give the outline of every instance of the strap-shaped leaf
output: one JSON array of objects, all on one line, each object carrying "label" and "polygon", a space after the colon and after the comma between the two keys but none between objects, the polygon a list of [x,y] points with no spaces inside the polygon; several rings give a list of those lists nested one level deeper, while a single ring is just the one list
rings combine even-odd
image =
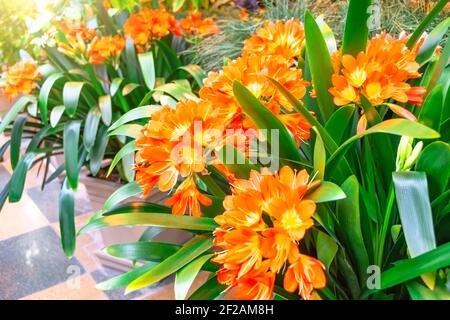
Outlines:
[{"label": "strap-shaped leaf", "polygon": [[342,53],[343,55],[348,54],[355,56],[360,52],[365,50],[369,33],[369,19],[371,0],[350,0],[349,2],[343,36]]},{"label": "strap-shaped leaf", "polygon": [[422,65],[429,61],[433,55],[435,51],[442,39],[445,35],[450,25],[450,17],[443,21],[430,32],[422,45],[416,58],[416,61]]},{"label": "strap-shaped leaf", "polygon": [[189,300],[211,300],[215,299],[221,295],[225,290],[226,289],[226,285],[218,283],[217,276],[213,275],[199,288],[189,297]]},{"label": "strap-shaped leaf", "polygon": [[208,261],[215,255],[212,254],[208,254],[199,257],[194,260],[185,266],[176,273],[175,286],[175,298],[178,300],[184,300],[196,277],[200,271],[203,265]]},{"label": "strap-shaped leaf", "polygon": [[14,203],[20,200],[23,193],[26,176],[29,169],[30,169],[36,154],[33,152],[26,152],[20,159],[11,177],[10,183],[9,194],[9,202]]},{"label": "strap-shaped leaf", "polygon": [[12,169],[14,170],[19,160],[20,155],[20,151],[22,139],[22,135],[24,126],[27,119],[27,115],[22,115],[18,117],[17,117],[15,121],[14,122],[11,133],[10,148],[10,160]]},{"label": "strap-shaped leaf", "polygon": [[305,195],[305,199],[313,200],[315,203],[320,203],[339,200],[344,199],[346,195],[339,186],[333,183],[326,181],[321,182],[320,186]]},{"label": "strap-shaped leaf", "polygon": [[96,176],[101,168],[101,164],[104,158],[105,152],[108,144],[109,138],[107,131],[107,126],[101,125],[99,129],[92,149],[90,153],[90,162],[89,166],[92,175]]},{"label": "strap-shaped leaf", "polygon": [[355,111],[355,106],[351,105],[347,105],[339,108],[333,113],[325,125],[325,129],[338,145],[341,143],[344,137],[346,131],[348,131]]},{"label": "strap-shaped leaf", "polygon": [[84,85],[85,85],[85,82],[82,82],[70,81],[65,83],[63,90],[63,101],[65,108],[66,113],[71,117],[73,117],[76,113],[77,108],[79,103],[79,99]]},{"label": "strap-shaped leaf", "polygon": [[206,231],[214,231],[217,226],[218,226],[212,218],[185,216],[178,216],[166,214],[156,213],[146,211],[142,211],[138,213],[115,214],[102,217],[91,222],[82,228],[79,232],[80,234],[95,230],[101,229],[107,227],[137,225],[180,229]]},{"label": "strap-shaped leaf", "polygon": [[322,180],[324,179],[325,171],[326,157],[326,153],[322,138],[316,128],[316,140],[314,146],[314,170],[317,174],[317,179]]},{"label": "strap-shaped leaf", "polygon": [[[261,103],[247,88],[238,81],[233,81],[233,93],[243,110],[253,121],[258,128],[267,130],[262,134],[265,134],[267,140],[271,146],[278,147],[280,157],[298,162],[302,160],[294,138],[287,129],[276,116]],[[278,141],[273,141],[271,136],[272,130],[278,130],[279,137]]]},{"label": "strap-shaped leaf", "polygon": [[107,175],[108,176],[110,175],[118,163],[125,155],[132,154],[133,154],[134,157],[134,152],[138,149],[135,143],[135,141],[130,141],[119,150],[114,157],[109,167]]},{"label": "strap-shaped leaf", "polygon": [[65,167],[68,181],[68,185],[73,189],[76,190],[78,185],[79,174],[78,163],[78,149],[80,130],[80,121],[72,121],[65,124],[64,129],[63,141],[64,147],[64,153]]},{"label": "strap-shaped leaf", "polygon": [[110,209],[114,206],[132,196],[142,193],[142,187],[135,182],[131,182],[125,185],[124,185],[118,189],[112,194],[109,197],[105,202],[103,208],[104,212]]},{"label": "strap-shaped leaf", "polygon": [[50,123],[51,127],[56,127],[56,126],[59,122],[64,112],[65,108],[65,106],[64,105],[60,105],[52,108],[50,115]]},{"label": "strap-shaped leaf", "polygon": [[157,105],[146,105],[148,106],[143,106],[135,108],[131,110],[124,114],[109,127],[108,131],[111,131],[116,129],[122,125],[138,119],[149,118],[150,118],[152,114],[156,111],[160,110],[161,106]]},{"label": "strap-shaped leaf", "polygon": [[88,113],[86,117],[83,134],[83,141],[84,145],[87,150],[91,150],[95,142],[100,121],[101,115],[99,109],[95,105]]},{"label": "strap-shaped leaf", "polygon": [[198,236],[187,243],[177,252],[146,273],[129,284],[126,289],[126,293],[132,292],[150,285],[161,280],[175,272],[186,265],[212,247],[213,243],[213,237]]},{"label": "strap-shaped leaf", "polygon": [[437,131],[440,131],[441,118],[442,114],[444,93],[442,85],[437,85],[428,95],[421,109],[419,117],[419,122]]},{"label": "strap-shaped leaf", "polygon": [[14,121],[19,113],[23,111],[23,110],[26,106],[34,101],[32,97],[30,96],[22,96],[17,100],[5,116],[5,117],[1,119],[0,124],[0,135],[12,121]]},{"label": "strap-shaped leaf", "polygon": [[331,116],[335,108],[332,96],[327,90],[332,87],[331,76],[332,78],[333,70],[331,60],[327,45],[319,26],[310,12],[306,10],[305,17],[305,32],[306,46],[308,57],[309,65],[315,90],[316,90],[319,107],[322,116],[325,121]]},{"label": "strap-shaped leaf", "polygon": [[143,127],[142,125],[134,124],[125,124],[121,126],[120,126],[114,130],[108,133],[109,136],[119,135],[120,136],[125,136],[130,137],[136,139],[140,138],[142,136],[142,132],[141,132]]},{"label": "strap-shaped leaf", "polygon": [[105,125],[108,126],[111,124],[112,118],[112,112],[111,97],[110,95],[106,95],[104,96],[100,96],[98,102],[102,120]]},{"label": "strap-shaped leaf", "polygon": [[144,242],[140,242],[126,243],[114,244],[109,246],[104,249],[105,252],[112,256],[125,259],[136,260],[159,262],[163,261],[181,249],[181,245],[169,243],[153,242]]},{"label": "strap-shaped leaf", "polygon": [[50,93],[56,81],[57,81],[65,76],[61,73],[55,73],[48,77],[44,82],[39,92],[39,106],[41,117],[41,119],[44,123],[46,126],[48,123],[48,102]]},{"label": "strap-shaped leaf", "polygon": [[155,86],[156,82],[156,74],[154,58],[152,50],[148,52],[139,54],[138,57],[139,62],[144,80],[144,81],[146,85],[149,90],[153,90]]},{"label": "strap-shaped leaf", "polygon": [[70,257],[74,254],[76,243],[76,237],[74,215],[75,206],[74,191],[69,187],[67,177],[62,185],[61,190],[59,196],[59,218],[61,238],[61,242],[63,250],[66,256]]}]

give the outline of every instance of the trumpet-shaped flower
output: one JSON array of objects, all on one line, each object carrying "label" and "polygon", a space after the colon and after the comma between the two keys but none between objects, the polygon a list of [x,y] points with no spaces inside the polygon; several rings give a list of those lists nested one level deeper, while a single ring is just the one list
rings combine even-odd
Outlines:
[{"label": "trumpet-shaped flower", "polygon": [[92,41],[89,46],[88,51],[89,62],[92,64],[103,64],[111,59],[115,65],[117,65],[122,51],[125,47],[125,40],[118,35],[115,36],[95,37]]},{"label": "trumpet-shaped flower", "polygon": [[37,87],[36,81],[40,79],[41,75],[37,68],[35,62],[27,60],[21,60],[8,68],[4,73],[1,80],[0,84],[0,88],[4,97],[9,100],[12,100],[20,94],[30,94],[33,89]]}]

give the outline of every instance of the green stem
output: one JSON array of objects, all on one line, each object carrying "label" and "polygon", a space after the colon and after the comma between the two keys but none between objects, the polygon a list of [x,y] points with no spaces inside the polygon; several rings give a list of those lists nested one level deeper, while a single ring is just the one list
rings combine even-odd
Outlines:
[{"label": "green stem", "polygon": [[378,252],[376,261],[376,265],[381,266],[382,262],[386,238],[390,221],[391,220],[392,210],[395,198],[394,188],[392,184],[390,186],[387,205],[382,228],[378,244]]}]

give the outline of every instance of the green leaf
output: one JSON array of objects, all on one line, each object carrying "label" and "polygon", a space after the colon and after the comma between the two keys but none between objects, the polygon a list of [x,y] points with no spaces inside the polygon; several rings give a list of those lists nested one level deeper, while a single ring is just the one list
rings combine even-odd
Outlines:
[{"label": "green leaf", "polygon": [[125,55],[124,56],[126,62],[126,69],[128,77],[131,81],[132,82],[137,83],[139,82],[138,71],[138,67],[137,69],[138,62],[137,60],[135,46],[133,40],[130,36],[127,36],[126,39]]},{"label": "green leaf", "polygon": [[403,230],[408,248],[410,254],[413,258],[436,248],[436,244],[431,207],[428,195],[428,187],[425,172],[395,172],[393,175],[393,181],[395,188],[395,193]]},{"label": "green leaf", "polygon": [[85,82],[81,82],[69,81],[71,82],[66,82],[63,89],[63,101],[65,108],[66,113],[71,117],[73,117],[76,113],[82,88],[83,88]]},{"label": "green leaf", "polygon": [[351,176],[340,186],[347,196],[345,199],[337,202],[336,210],[338,222],[342,229],[346,245],[356,263],[361,283],[363,283],[367,276],[367,268],[369,264],[368,254],[366,250],[361,228],[361,222],[359,202],[359,184],[357,179],[355,176]]},{"label": "green leaf", "polygon": [[129,83],[124,86],[122,90],[122,95],[125,96],[129,94],[133,91],[139,87],[140,87],[140,85],[136,83]]},{"label": "green leaf", "polygon": [[68,185],[73,189],[76,190],[78,185],[79,172],[78,167],[78,147],[80,131],[80,121],[72,121],[65,124],[64,129],[63,141],[64,149],[64,155],[65,167],[68,181]]},{"label": "green leaf", "polygon": [[131,110],[124,114],[116,121],[109,127],[108,131],[110,131],[114,130],[122,125],[135,120],[140,119],[146,118],[150,118],[152,114],[156,111],[160,110],[161,106],[157,105],[148,105],[146,106],[138,107]]},{"label": "green leaf", "polygon": [[53,74],[46,79],[42,85],[42,86],[39,92],[39,107],[42,121],[46,126],[48,123],[48,101],[51,90],[56,81],[64,77],[65,76],[61,73],[55,73],[57,74]]},{"label": "green leaf", "polygon": [[330,55],[337,50],[336,40],[335,39],[334,34],[332,30],[329,26],[324,20],[324,16],[322,15],[316,19],[316,21],[320,28],[326,42],[328,49]]},{"label": "green leaf", "polygon": [[170,69],[170,73],[171,73],[183,65],[178,56],[175,50],[162,41],[160,40],[156,40],[156,42],[158,46],[158,48],[163,55],[164,58],[167,64]]},{"label": "green leaf", "polygon": [[197,258],[185,266],[176,273],[175,286],[174,291],[175,289],[175,296],[176,300],[184,300],[196,277],[200,271],[203,265],[208,261],[215,255],[209,253],[208,255],[204,255]]},{"label": "green leaf", "polygon": [[346,198],[346,194],[342,190],[340,187],[333,183],[327,181],[323,181],[317,188],[311,191],[305,195],[305,199],[313,200],[316,203],[321,203],[325,202],[334,201]]},{"label": "green leaf", "polygon": [[339,108],[333,113],[325,125],[325,129],[338,145],[342,142],[345,133],[348,129],[351,124],[355,110],[355,106],[351,105],[347,105]]},{"label": "green leaf", "polygon": [[118,189],[112,194],[109,197],[105,202],[103,208],[104,212],[110,209],[114,206],[132,196],[142,193],[142,187],[135,182],[131,182],[125,185],[124,185]]},{"label": "green leaf", "polygon": [[118,91],[120,88],[121,83],[123,82],[123,78],[114,78],[111,83],[110,90],[110,96],[115,96],[115,95]]},{"label": "green leaf", "polygon": [[316,173],[317,171],[317,179],[322,180],[324,179],[325,172],[326,154],[326,153],[322,138],[316,128],[316,140],[314,146],[314,169]]},{"label": "green leaf", "polygon": [[443,106],[443,89],[441,85],[437,85],[429,94],[423,104],[419,117],[419,122],[439,132],[440,128],[441,118]]},{"label": "green leaf", "polygon": [[335,257],[338,250],[338,246],[336,241],[323,232],[319,231],[317,236],[316,243],[317,258],[324,264],[327,270],[329,269],[331,264]]},{"label": "green leaf", "polygon": [[190,74],[196,82],[200,88],[203,86],[203,79],[205,79],[207,75],[206,75],[205,71],[199,66],[197,65],[189,65],[180,67],[179,66],[179,70],[183,70]]},{"label": "green leaf", "polygon": [[227,288],[226,285],[218,283],[216,274],[209,279],[189,297],[189,300],[211,300],[215,299],[221,295],[225,290]]},{"label": "green leaf", "polygon": [[250,175],[250,171],[253,170],[260,171],[260,167],[256,164],[252,162],[241,152],[232,145],[228,143],[227,145],[217,150],[215,150],[217,158],[223,163],[230,172],[234,174],[238,177],[244,179],[248,179]]},{"label": "green leaf", "polygon": [[450,300],[450,292],[448,288],[444,285],[436,286],[433,291],[421,284],[417,281],[411,281],[406,283],[406,286],[410,295],[413,300]]},{"label": "green leaf", "polygon": [[144,53],[138,55],[138,58],[145,84],[149,90],[153,90],[155,87],[156,80],[155,67],[154,59],[152,50],[148,52]]},{"label": "green leaf", "polygon": [[198,236],[184,245],[183,248],[143,275],[129,284],[126,289],[126,294],[138,290],[161,280],[175,272],[212,247],[213,243],[213,237]]},{"label": "green leaf", "polygon": [[[267,131],[262,133],[266,136],[267,141],[274,147],[278,147],[280,157],[282,158],[299,162],[301,159],[295,140],[288,130],[274,114],[270,111],[244,86],[239,81],[233,81],[233,93],[243,110],[253,121],[258,128],[259,129],[266,129]],[[278,130],[279,139],[276,141],[272,141],[272,133]]]},{"label": "green leaf", "polygon": [[135,268],[128,272],[107,280],[98,284],[97,284],[96,288],[103,290],[112,290],[124,287],[147,272],[159,264],[154,262],[149,262],[137,268]]},{"label": "green leaf", "polygon": [[103,214],[104,216],[117,214],[122,213],[140,213],[138,212],[144,213],[148,212],[161,213],[171,213],[171,208],[163,205],[153,203],[149,203],[144,201],[135,201],[122,205],[118,205],[113,207]]},{"label": "green leaf", "polygon": [[27,173],[31,166],[35,157],[35,153],[29,152],[23,155],[19,161],[11,177],[10,183],[9,194],[8,198],[10,203],[18,202],[20,200],[23,193],[24,187],[25,182]]},{"label": "green leaf", "polygon": [[109,255],[120,258],[134,260],[139,260],[157,262],[161,262],[177,252],[182,247],[179,245],[170,243],[152,242],[135,242],[131,243],[126,243],[114,244],[107,247],[103,250]]},{"label": "green leaf", "polygon": [[107,127],[102,125],[98,131],[95,141],[95,143],[90,153],[90,162],[89,166],[92,175],[96,176],[101,168],[101,166],[109,140],[109,137],[107,133]]},{"label": "green leaf", "polygon": [[417,161],[415,168],[418,171],[426,172],[428,181],[428,186],[433,199],[436,198],[445,191],[450,179],[450,145],[441,141],[437,141],[428,145],[421,153]]},{"label": "green leaf", "polygon": [[439,133],[419,123],[404,119],[391,119],[382,122],[372,127],[360,134],[355,135],[343,143],[330,157],[327,162],[327,166],[328,166],[335,162],[346,153],[351,145],[355,142],[362,137],[372,134],[377,133],[384,133],[402,136],[404,135],[420,139],[432,139],[439,138]]},{"label": "green leaf", "polygon": [[155,91],[163,92],[168,94],[172,96],[177,100],[179,101],[187,98],[188,97],[193,95],[192,91],[190,87],[187,87],[180,82],[178,81],[173,81],[175,82],[167,83],[156,88],[155,87]]},{"label": "green leaf", "polygon": [[417,41],[426,30],[426,29],[431,22],[442,10],[445,6],[447,4],[448,0],[440,0],[433,8],[412,34],[408,40],[406,44],[408,48],[412,48]]},{"label": "green leaf", "polygon": [[112,118],[112,111],[111,98],[110,94],[105,96],[100,96],[98,102],[102,120],[105,125],[108,126],[111,124]]},{"label": "green leaf", "polygon": [[425,40],[423,44],[420,48],[419,52],[415,60],[421,65],[423,65],[430,60],[439,44],[447,32],[450,25],[450,17],[449,17],[436,26],[428,35]]},{"label": "green leaf", "polygon": [[22,96],[17,100],[5,116],[1,119],[0,126],[0,135],[5,129],[17,116],[27,105],[33,102],[33,98],[30,96]]},{"label": "green leaf", "polygon": [[369,33],[369,21],[371,0],[350,0],[349,2],[344,30],[342,48],[342,55],[349,54],[355,56],[360,52],[365,50]]},{"label": "green leaf", "polygon": [[121,126],[120,126],[116,129],[108,133],[109,136],[113,136],[115,135],[131,137],[131,138],[138,139],[142,136],[142,130],[143,126],[136,124],[125,124]]},{"label": "green leaf", "polygon": [[423,274],[434,271],[441,268],[448,267],[450,264],[450,243],[445,243],[437,248],[411,259],[401,260],[393,267],[385,271],[381,275],[381,284],[380,289],[383,290],[416,278]]},{"label": "green leaf", "polygon": [[151,226],[170,228],[191,230],[208,231],[214,231],[217,226],[218,226],[212,218],[184,216],[178,216],[166,214],[149,212],[145,211],[140,211],[139,213],[123,214],[116,214],[107,216],[94,220],[82,228],[79,232],[80,234],[95,230],[101,229],[106,227],[134,225]]},{"label": "green leaf", "polygon": [[10,146],[10,161],[12,169],[14,170],[19,160],[20,155],[20,151],[22,139],[22,135],[24,126],[27,119],[27,115],[19,115],[14,122],[11,133]]},{"label": "green leaf", "polygon": [[51,127],[56,127],[60,120],[64,112],[65,108],[65,106],[64,105],[60,105],[52,108],[50,115],[50,123]]},{"label": "green leaf", "polygon": [[89,150],[92,148],[95,142],[95,138],[96,138],[101,116],[99,109],[95,106],[91,108],[91,110],[87,113],[84,129],[83,136],[83,142],[86,149]]},{"label": "green leaf", "polygon": [[180,8],[181,9],[184,4],[186,0],[173,0],[172,3],[172,10],[173,12],[177,12]]},{"label": "green leaf", "polygon": [[121,160],[123,173],[125,178],[127,182],[131,182],[134,181],[135,173],[134,166],[135,168],[135,162],[134,156],[136,156],[132,153],[127,153],[129,154],[124,155]]},{"label": "green leaf", "polygon": [[62,185],[61,190],[59,196],[59,217],[61,238],[61,242],[63,250],[66,256],[72,257],[75,251],[76,241],[75,223],[74,219],[75,207],[74,191],[69,187],[67,177]]},{"label": "green leaf", "polygon": [[328,48],[319,26],[310,12],[306,10],[305,17],[305,36],[306,46],[312,78],[317,95],[317,98],[321,115],[325,121],[331,116],[335,108],[332,96],[327,90],[332,87],[331,77],[333,73],[333,71],[331,60]]},{"label": "green leaf", "polygon": [[125,155],[134,153],[138,148],[137,147],[135,143],[135,141],[130,141],[119,150],[114,157],[109,167],[107,175],[108,176],[110,175],[117,164]]}]

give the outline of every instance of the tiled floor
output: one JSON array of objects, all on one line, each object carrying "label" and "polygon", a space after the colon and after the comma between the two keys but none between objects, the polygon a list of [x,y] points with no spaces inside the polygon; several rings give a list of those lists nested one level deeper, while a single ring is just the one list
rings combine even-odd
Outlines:
[{"label": "tiled floor", "polygon": [[[81,235],[77,239],[77,247],[74,257],[69,259],[64,254],[60,246],[58,218],[57,195],[60,187],[58,182],[53,182],[44,191],[40,191],[40,181],[36,171],[28,174],[26,188],[21,201],[13,204],[6,203],[0,213],[0,300],[9,299],[109,299],[113,300],[132,299],[162,299],[173,298],[173,278],[169,278],[147,289],[125,296],[122,289],[105,292],[95,288],[96,284],[121,273],[112,269],[103,267],[94,252],[104,247],[101,236],[99,232],[93,232]],[[75,221],[77,230],[86,223],[87,219],[94,213],[92,207],[83,185],[77,190],[76,205],[77,209]],[[8,160],[0,162],[0,188],[4,187],[9,180],[12,171]]]}]

